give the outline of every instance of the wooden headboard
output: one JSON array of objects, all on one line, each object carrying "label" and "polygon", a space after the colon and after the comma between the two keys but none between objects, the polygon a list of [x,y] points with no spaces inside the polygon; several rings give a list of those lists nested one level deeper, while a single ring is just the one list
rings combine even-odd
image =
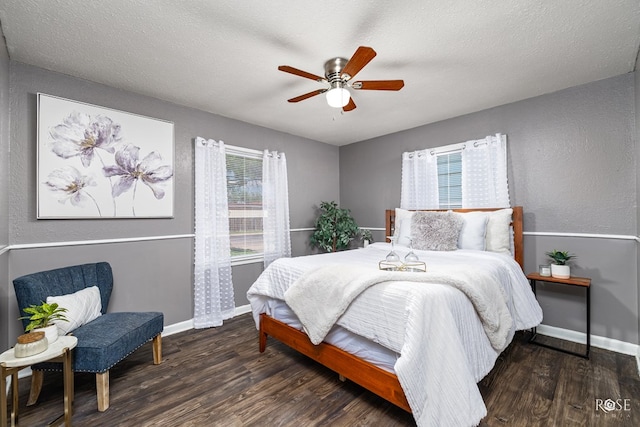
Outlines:
[{"label": "wooden headboard", "polygon": [[[518,206],[511,208],[513,209],[512,220],[511,224],[513,228],[514,238],[514,258],[524,271],[524,258],[523,235],[523,210],[522,206]],[[395,228],[395,209],[385,210],[386,218],[386,236],[392,236]],[[479,208],[477,209],[452,209],[453,211],[458,212],[487,211],[496,211],[504,208]],[[447,212],[446,208],[441,210],[428,210],[431,211],[440,211]]]}]

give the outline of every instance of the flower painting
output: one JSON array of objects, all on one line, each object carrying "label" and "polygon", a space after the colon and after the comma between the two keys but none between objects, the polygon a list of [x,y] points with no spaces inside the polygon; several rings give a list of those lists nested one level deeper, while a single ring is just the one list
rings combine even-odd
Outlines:
[{"label": "flower painting", "polygon": [[91,105],[38,93],[38,218],[148,218],[173,216],[174,164],[174,134],[173,123]]}]

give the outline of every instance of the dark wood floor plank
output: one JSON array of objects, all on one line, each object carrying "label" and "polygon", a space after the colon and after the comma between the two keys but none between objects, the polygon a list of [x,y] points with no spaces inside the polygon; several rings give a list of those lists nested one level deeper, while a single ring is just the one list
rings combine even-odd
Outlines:
[{"label": "dark wood floor plank", "polygon": [[557,378],[556,395],[562,397],[562,399],[553,399],[552,420],[561,420],[568,426],[584,426],[593,408],[593,399],[589,389],[589,385],[591,380],[591,374],[590,365],[588,361],[574,357],[563,357],[561,361],[562,367]]},{"label": "dark wood floor plank", "polygon": [[[411,415],[349,381],[341,382],[336,374],[271,338],[264,353],[258,353],[257,333],[252,317],[248,314],[226,321],[223,327],[188,331],[163,338],[163,363],[153,366],[151,344],[143,346],[110,371],[111,407],[104,413],[97,412],[95,392],[95,374],[75,374],[75,397],[73,425],[82,427],[121,426],[266,426],[415,426]],[[499,358],[494,368],[478,385],[489,411],[481,426],[640,426],[640,385],[635,358],[593,348],[591,361],[527,343],[528,334],[518,333],[509,347]],[[55,419],[62,411],[62,376],[58,373],[47,372],[38,405],[25,407],[30,384],[28,377],[20,381],[19,411],[21,426],[41,426]],[[631,411],[596,412],[596,399],[631,399]],[[563,343],[576,351],[582,351],[578,344]]]}]

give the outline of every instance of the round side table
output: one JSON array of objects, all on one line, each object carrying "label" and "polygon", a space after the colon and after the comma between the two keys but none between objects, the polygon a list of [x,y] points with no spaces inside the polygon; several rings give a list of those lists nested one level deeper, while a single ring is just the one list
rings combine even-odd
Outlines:
[{"label": "round side table", "polygon": [[64,402],[64,414],[54,421],[55,424],[64,417],[65,426],[71,426],[71,422],[73,398],[73,378],[71,350],[77,346],[77,338],[73,336],[60,336],[54,343],[50,344],[48,348],[43,352],[32,356],[20,358],[15,357],[13,347],[0,355],[0,427],[7,427],[8,423],[7,414],[7,377],[12,376],[12,399],[11,426],[15,426],[18,421],[18,372],[23,369],[44,361],[63,362]]}]

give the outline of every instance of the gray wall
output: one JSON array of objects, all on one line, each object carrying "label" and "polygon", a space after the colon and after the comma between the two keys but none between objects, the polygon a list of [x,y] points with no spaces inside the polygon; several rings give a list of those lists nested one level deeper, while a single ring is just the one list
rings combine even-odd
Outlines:
[{"label": "gray wall", "polygon": [[[190,234],[194,232],[193,139],[198,136],[224,140],[226,144],[256,149],[270,148],[287,154],[292,229],[311,227],[315,218],[314,204],[323,199],[337,200],[339,196],[338,148],[328,145],[87,81],[10,61],[11,130],[10,135],[11,155],[9,193],[10,243],[17,248],[10,251],[8,276],[10,280],[23,274],[55,267],[102,260],[112,263],[116,284],[109,310],[151,309],[165,312],[166,325],[192,319],[192,285],[193,239],[189,237],[148,242],[115,243],[47,248],[42,247],[19,249],[19,245],[140,237],[152,237]],[[36,96],[39,92],[173,122],[175,126],[175,218],[166,219],[36,220]],[[262,270],[261,264],[233,267],[234,285],[237,306],[247,304],[246,291]],[[11,285],[8,290],[10,340],[20,332],[15,296]],[[299,232],[292,235],[294,255],[307,254],[307,232]]]},{"label": "gray wall", "polygon": [[[318,201],[340,199],[341,206],[350,208],[361,227],[384,227],[383,210],[399,205],[401,152],[475,139],[501,131],[509,136],[509,179],[512,204],[525,206],[525,232],[588,233],[636,236],[640,221],[636,206],[640,179],[636,163],[640,149],[637,130],[640,76],[629,74],[347,146],[335,147],[10,61],[3,46],[0,53],[0,148],[0,248],[9,244],[17,248],[0,255],[0,346],[5,349],[20,332],[11,280],[21,274],[70,264],[107,260],[114,266],[116,286],[110,310],[149,309],[165,311],[167,325],[192,318],[192,284],[193,240],[189,238],[140,242],[18,249],[20,245],[119,238],[191,234],[193,230],[193,137],[200,136],[224,140],[228,144],[258,149],[268,148],[286,152],[288,158],[292,228],[312,227]],[[174,219],[100,220],[36,220],[35,172],[36,158],[36,92],[40,92],[175,122],[176,144],[176,202]],[[544,251],[562,247],[578,254],[573,273],[593,277],[593,334],[638,344],[640,296],[638,292],[638,253],[635,240],[529,235],[525,237],[526,271],[532,271],[544,260]],[[543,289],[539,298],[545,311],[544,323],[583,332],[584,307],[579,289]],[[233,267],[237,306],[246,303],[245,292],[262,269],[260,264]],[[294,256],[309,253],[308,232],[291,233]]]},{"label": "gray wall", "polygon": [[[8,260],[9,254],[4,250],[9,244],[8,202],[9,196],[9,114],[9,59],[4,37],[0,26],[0,325],[6,325],[8,321],[9,292],[8,277]],[[0,330],[0,351],[8,347],[8,341],[7,328],[3,326]]]},{"label": "gray wall", "polygon": [[[524,232],[586,233],[636,236],[638,227],[636,201],[638,196],[637,187],[634,73],[620,76],[455,118],[340,148],[341,204],[351,209],[359,225],[370,227],[384,227],[383,210],[399,206],[401,158],[403,152],[461,142],[500,132],[508,136],[509,182],[511,204],[525,206]],[[544,252],[555,248],[570,250],[578,255],[571,274],[593,277],[592,334],[638,344],[638,268],[636,240],[538,236],[529,234],[525,239],[525,265],[527,272],[534,271],[545,259]],[[584,330],[584,312],[583,295],[579,290],[555,289],[541,292],[545,324],[580,331]]]},{"label": "gray wall", "polygon": [[[640,198],[640,55],[636,61],[634,77],[635,75],[635,116],[636,138],[636,206]],[[637,302],[640,312],[640,251],[638,251],[637,265],[638,269],[638,297]],[[637,220],[636,236],[640,236],[640,209],[637,209],[636,222]],[[640,317],[639,315],[638,322],[639,336],[640,334]],[[638,358],[640,358],[640,350],[639,348]]]}]

